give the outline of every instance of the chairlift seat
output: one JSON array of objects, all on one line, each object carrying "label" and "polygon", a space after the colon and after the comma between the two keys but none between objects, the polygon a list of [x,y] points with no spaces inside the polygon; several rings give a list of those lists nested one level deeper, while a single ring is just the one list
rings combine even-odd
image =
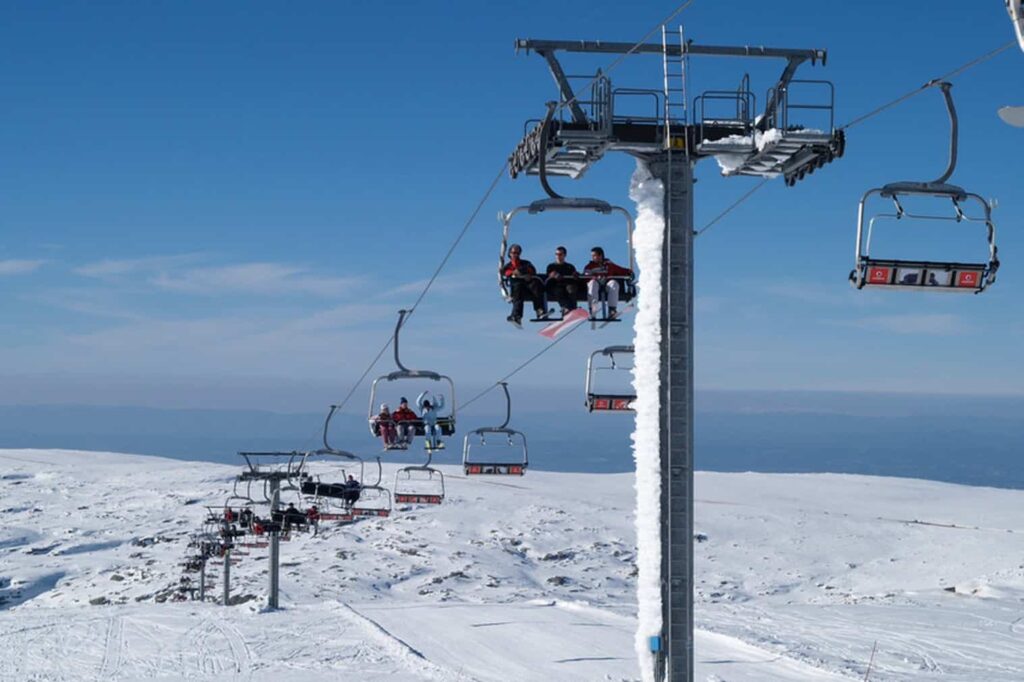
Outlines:
[{"label": "chairlift seat", "polygon": [[[633,301],[637,292],[635,277],[629,276],[614,276],[603,278],[607,281],[614,280],[619,283],[619,303],[628,303]],[[575,302],[584,304],[589,302],[587,288],[587,284],[591,278],[581,276],[579,277],[568,277],[560,278],[559,282],[576,283]],[[503,291],[511,292],[514,281],[521,278],[502,277]],[[544,309],[559,302],[549,298],[546,289],[542,285],[542,291],[544,295]],[[550,316],[543,318],[532,318],[531,321],[544,323],[561,320],[561,316]],[[544,278],[539,276],[532,277],[544,284]],[[602,287],[602,301],[605,291]],[[507,299],[511,302],[511,294]]]},{"label": "chairlift seat", "polygon": [[850,276],[851,284],[858,289],[866,287],[888,287],[957,293],[980,293],[990,282],[993,274],[988,264],[901,260],[884,260],[864,258]]},{"label": "chairlift seat", "polygon": [[403,504],[441,504],[444,496],[435,494],[396,493],[395,498],[396,503]]},{"label": "chairlift seat", "polygon": [[634,411],[632,404],[636,399],[637,395],[601,394],[588,394],[586,404],[589,412],[598,411]]},{"label": "chairlift seat", "polygon": [[390,517],[390,509],[378,508],[365,508],[353,507],[351,510],[351,515],[355,517]]},{"label": "chairlift seat", "polygon": [[525,464],[495,463],[485,463],[475,462],[465,465],[464,469],[465,475],[516,475],[523,476],[527,468]]},{"label": "chairlift seat", "polygon": [[321,512],[319,518],[324,521],[335,521],[350,522],[354,520],[354,514],[351,512],[340,513],[330,512]]},{"label": "chairlift seat", "polygon": [[[383,423],[390,423],[396,426],[403,424],[412,424],[415,428],[415,435],[420,436],[425,436],[426,432],[426,423],[421,419],[384,422],[375,418],[370,420],[370,425],[372,433],[375,437],[381,437],[380,426]],[[449,416],[445,416],[437,418],[437,425],[440,432],[443,436],[452,436],[455,432],[455,422],[453,417]],[[402,448],[393,448],[396,449],[404,449]]]}]

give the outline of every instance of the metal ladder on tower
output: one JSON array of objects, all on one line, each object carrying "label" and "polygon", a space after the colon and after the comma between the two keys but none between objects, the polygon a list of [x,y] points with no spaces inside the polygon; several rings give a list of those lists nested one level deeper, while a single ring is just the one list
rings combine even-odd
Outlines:
[{"label": "metal ladder on tower", "polygon": [[[673,138],[673,130],[685,131],[688,117],[686,88],[687,82],[687,60],[685,39],[682,25],[678,26],[678,31],[671,31],[662,24],[663,70],[664,119],[664,145],[666,149],[685,148],[685,137]],[[678,54],[669,54],[670,40],[677,37],[679,50]]]}]

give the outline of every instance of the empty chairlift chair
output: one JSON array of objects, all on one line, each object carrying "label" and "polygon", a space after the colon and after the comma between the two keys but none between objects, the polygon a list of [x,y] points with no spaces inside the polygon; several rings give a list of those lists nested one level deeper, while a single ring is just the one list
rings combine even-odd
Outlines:
[{"label": "empty chairlift chair", "polygon": [[441,504],[445,497],[445,486],[444,477],[441,471],[430,466],[433,451],[427,450],[427,461],[421,465],[414,465],[400,468],[396,474],[394,493],[395,502],[401,504]]},{"label": "empty chairlift chair", "polygon": [[[479,428],[469,432],[463,439],[463,467],[466,475],[524,475],[528,464],[528,449],[525,435],[519,431],[509,428],[511,402],[506,382],[500,382],[506,398],[506,418],[500,426]],[[495,441],[502,445],[494,446]],[[491,446],[486,442],[491,439]],[[477,452],[472,452],[475,445]]]},{"label": "empty chairlift chair", "polygon": [[[958,124],[949,83],[936,83],[942,89],[951,123],[950,156],[946,171],[939,179],[929,182],[895,182],[867,191],[859,202],[855,267],[850,275],[851,284],[859,290],[866,287],[962,293],[980,293],[993,283],[999,264],[990,204],[982,197],[947,182],[956,167]],[[872,239],[878,226],[893,222],[928,224],[953,223],[964,228],[973,228],[979,231],[979,244],[984,243],[983,258],[967,261],[879,258],[871,253]],[[952,210],[945,214],[919,213],[905,209],[904,202],[923,198],[927,200],[934,199],[950,203]],[[893,201],[893,212],[875,212],[866,220],[866,204],[873,195]],[[971,207],[981,210],[973,213]]]},{"label": "empty chairlift chair", "polygon": [[636,399],[636,395],[630,383],[634,350],[634,346],[610,346],[592,353],[588,359],[585,389],[585,404],[589,412],[600,411],[604,412],[609,411],[621,412],[633,410],[632,404]]}]

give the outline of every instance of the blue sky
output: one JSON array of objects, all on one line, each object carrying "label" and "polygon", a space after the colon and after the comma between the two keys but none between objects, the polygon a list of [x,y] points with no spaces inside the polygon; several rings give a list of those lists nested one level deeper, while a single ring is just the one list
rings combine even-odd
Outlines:
[{"label": "blue sky", "polygon": [[[65,402],[314,410],[343,396],[386,338],[398,308],[411,305],[532,117],[556,94],[542,59],[512,52],[514,37],[638,40],[674,7],[671,3],[566,2],[560,3],[371,3],[351,0],[339,3],[4,3],[0,10],[0,85],[4,112],[0,140],[0,374],[4,403]],[[1024,56],[1015,48],[953,80],[961,121],[960,165],[952,181],[1000,202],[995,214],[1003,263],[996,286],[981,296],[938,296],[852,291],[845,280],[852,264],[857,199],[867,189],[893,180],[934,178],[945,166],[947,123],[938,90],[924,94],[850,129],[846,156],[792,189],[776,179],[697,241],[697,382],[699,388],[869,390],[956,393],[1022,393],[1021,316],[1020,158],[1024,132],[1001,125],[994,112],[1000,105],[1024,102],[1019,76]],[[696,43],[828,48],[828,66],[802,66],[800,76],[835,81],[838,123],[844,123],[1013,38],[1002,2],[848,3],[793,0],[770,3],[721,3],[697,0],[679,17]],[[510,327],[493,278],[500,235],[496,212],[541,197],[535,178],[504,179],[407,328],[403,342],[405,364],[449,373],[471,394],[543,347],[545,339]],[[629,340],[629,324],[575,334],[515,379],[527,390],[577,387],[590,349]],[[604,243],[613,258],[622,251],[623,231],[616,223],[556,220],[522,224],[526,256],[545,264],[555,244],[565,243],[578,264],[591,244]],[[782,63],[693,59],[690,92],[733,87],[748,70],[759,94],[770,86]],[[701,226],[753,185],[754,179],[720,177],[714,160],[697,167],[696,222]],[[599,196],[627,206],[631,158],[608,157],[579,182],[558,184],[568,194]],[[616,86],[659,87],[660,60],[638,56],[611,73]],[[591,72],[613,58],[565,57],[569,72]]]}]

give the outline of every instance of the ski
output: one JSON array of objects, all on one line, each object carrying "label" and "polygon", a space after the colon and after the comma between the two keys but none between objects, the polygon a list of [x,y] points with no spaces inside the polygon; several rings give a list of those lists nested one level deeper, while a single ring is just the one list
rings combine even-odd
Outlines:
[{"label": "ski", "polygon": [[563,318],[545,326],[538,332],[543,336],[550,339],[554,339],[560,334],[575,326],[575,325],[589,318],[587,311],[581,308],[577,308],[567,313]]},{"label": "ski", "polygon": [[621,320],[625,315],[633,310],[634,304],[631,303],[617,310],[615,316],[596,324],[595,329],[602,329],[610,323],[616,321]]}]

